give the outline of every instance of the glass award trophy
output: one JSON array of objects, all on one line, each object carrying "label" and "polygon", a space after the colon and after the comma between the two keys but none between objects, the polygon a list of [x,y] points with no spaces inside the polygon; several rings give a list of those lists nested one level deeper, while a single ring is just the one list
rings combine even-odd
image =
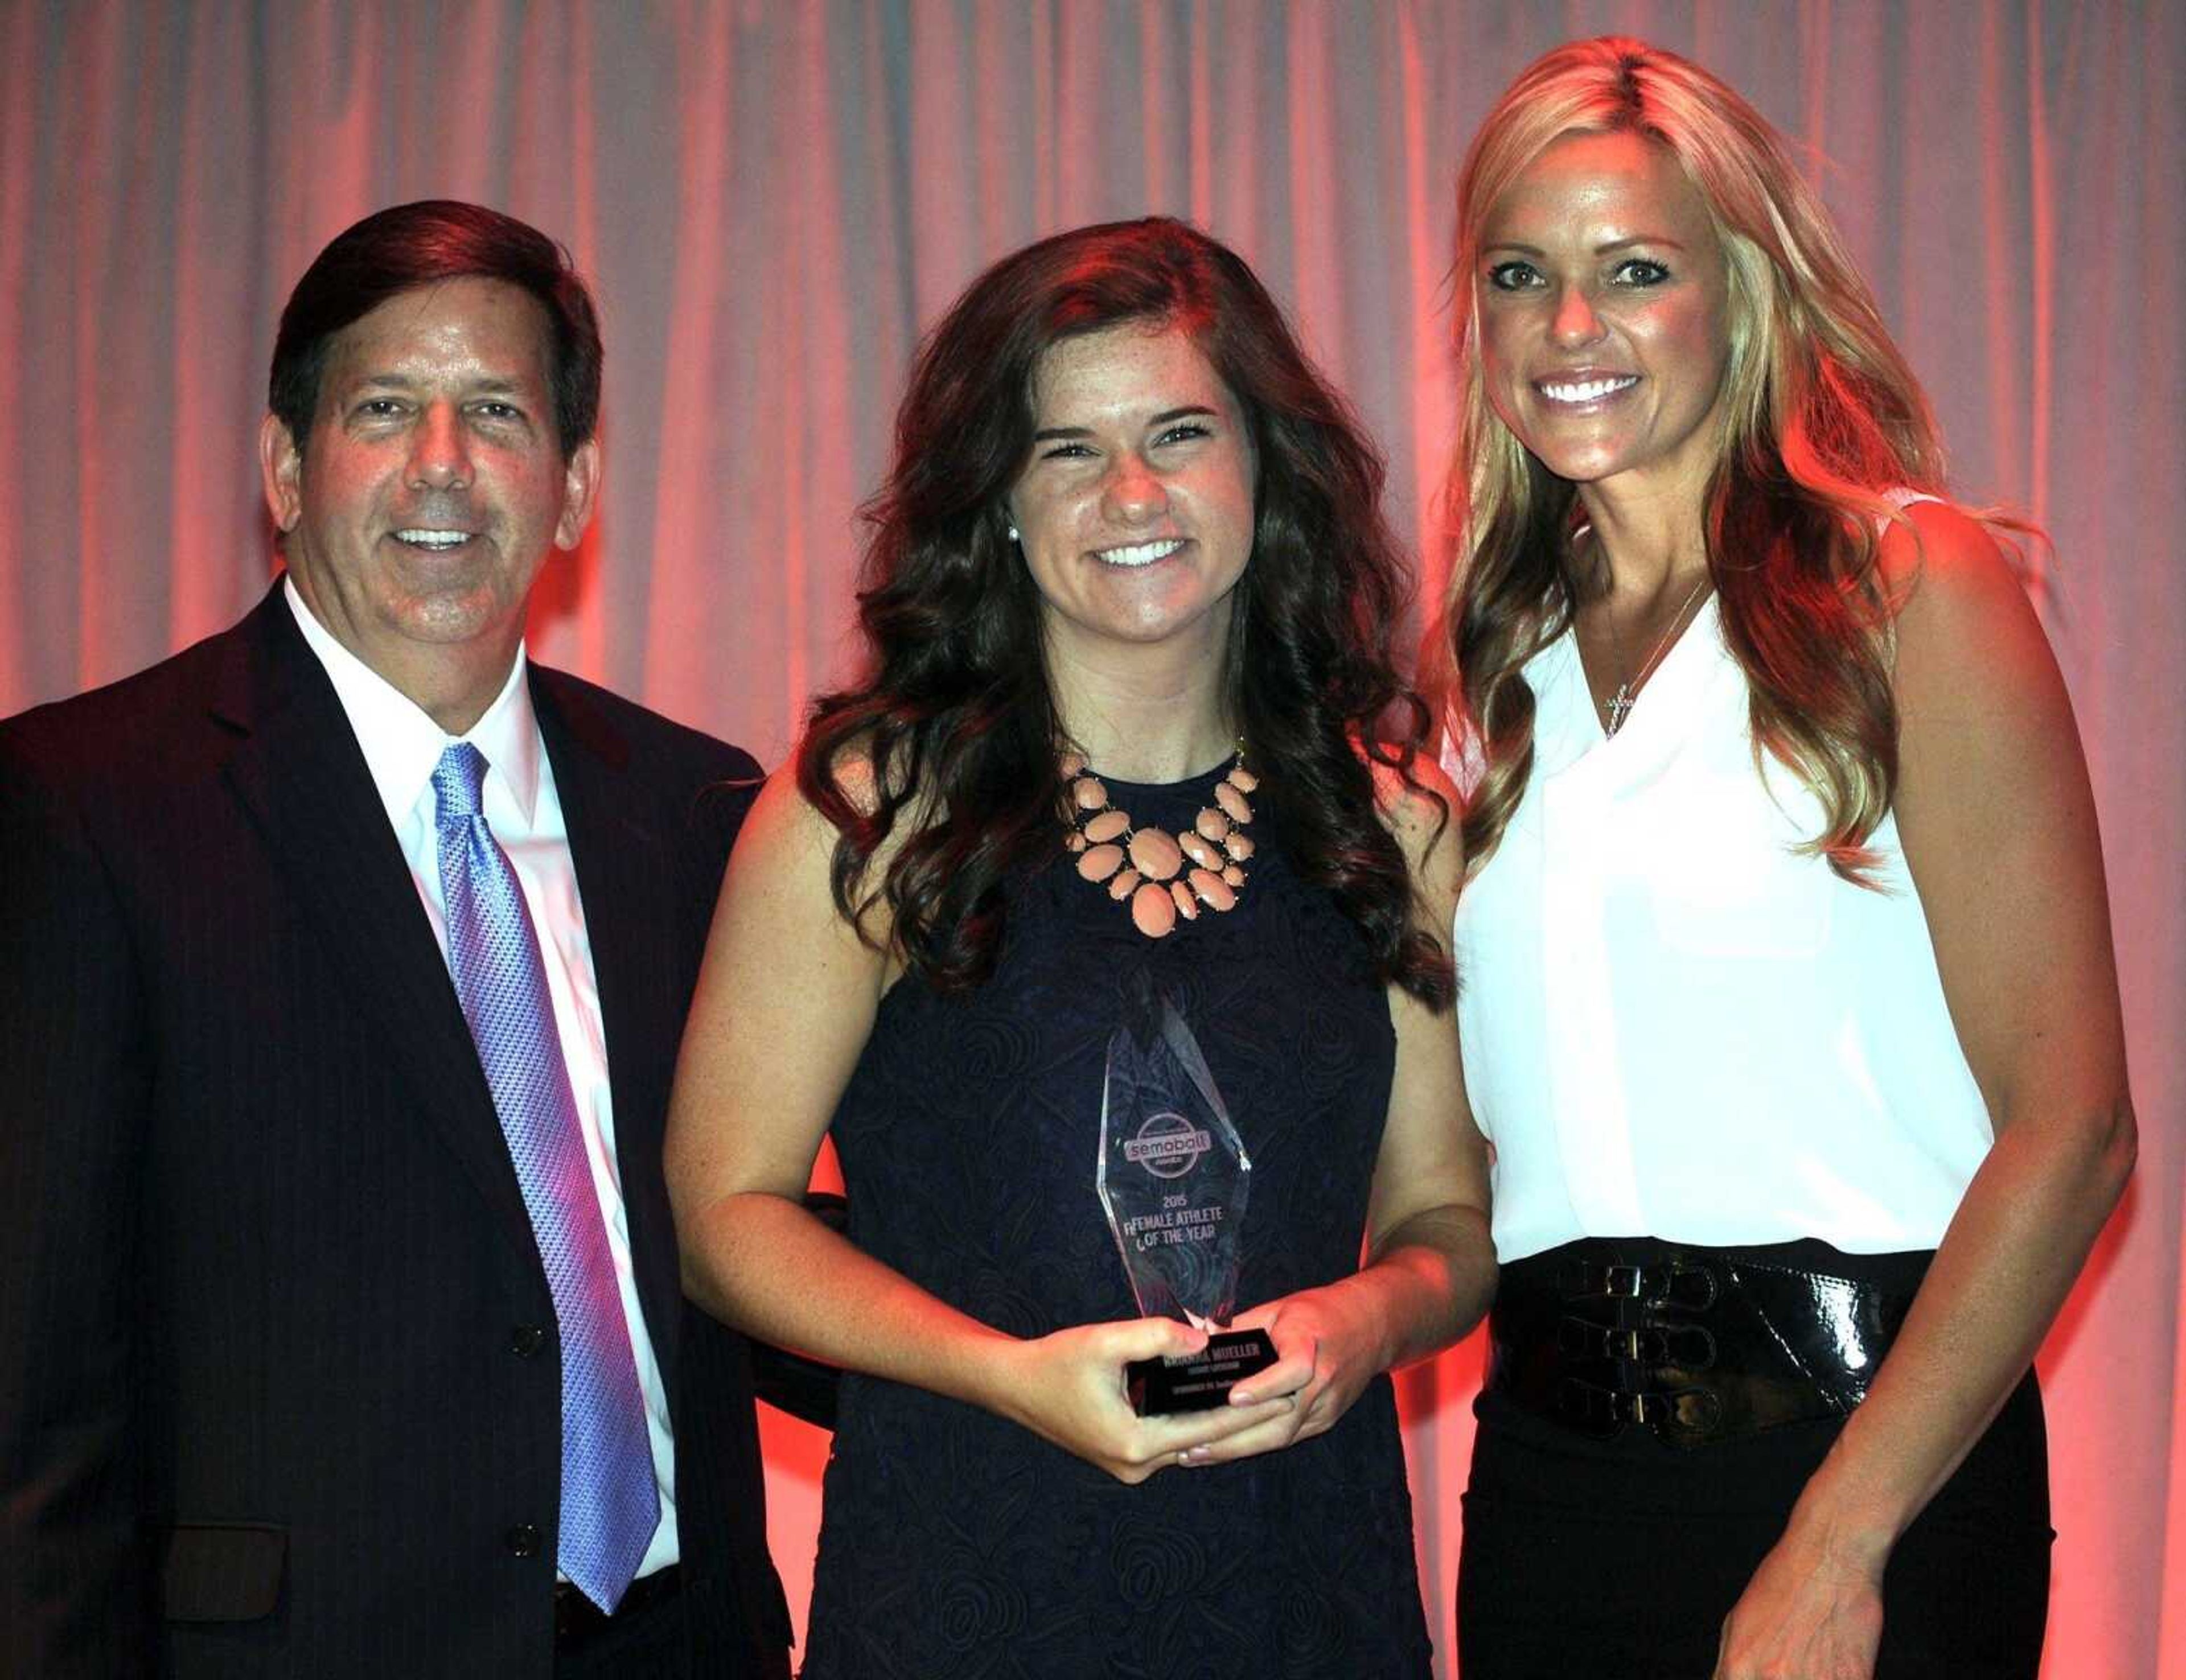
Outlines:
[{"label": "glass award trophy", "polygon": [[1096,1186],[1142,1315],[1180,1319],[1211,1333],[1208,1347],[1195,1356],[1135,1362],[1125,1370],[1132,1403],[1141,1415],[1202,1410],[1223,1404],[1234,1384],[1275,1363],[1275,1349],[1264,1330],[1231,1330],[1251,1164],[1193,1036],[1174,1008],[1141,972],[1125,985],[1125,1022],[1109,1039]]}]

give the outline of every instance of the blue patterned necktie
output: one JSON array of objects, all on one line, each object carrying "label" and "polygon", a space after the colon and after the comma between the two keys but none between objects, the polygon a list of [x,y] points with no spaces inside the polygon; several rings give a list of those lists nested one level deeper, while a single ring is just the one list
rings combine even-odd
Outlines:
[{"label": "blue patterned necktie", "polygon": [[513,866],[489,829],[481,808],[486,761],[475,746],[458,742],[446,749],[434,771],[440,871],[445,895],[450,970],[494,1100],[552,1296],[562,1347],[562,1467],[558,1562],[563,1573],[597,1606],[611,1612],[628,1587],[659,1524],[658,1497],[639,1386],[609,1246],[555,1024],[540,947]]}]

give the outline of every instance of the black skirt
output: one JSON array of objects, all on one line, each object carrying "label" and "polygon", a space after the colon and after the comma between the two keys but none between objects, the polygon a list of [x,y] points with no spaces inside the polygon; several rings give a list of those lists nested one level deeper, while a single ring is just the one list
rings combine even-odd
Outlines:
[{"label": "black skirt", "polygon": [[[1642,1426],[1596,1440],[1527,1410],[1491,1387],[1476,1406],[1478,1425],[1464,1515],[1457,1614],[1460,1680],[1566,1680],[1566,1677],[1617,1676],[1621,1680],[1707,1680],[1716,1660],[1721,1627],[1843,1425],[1840,1420],[1800,1423],[1697,1447],[1672,1447]],[[2030,1373],[1961,1465],[1893,1548],[1884,1581],[1884,1630],[1875,1680],[2036,1680],[2047,1610],[2050,1543],[2045,1428],[2037,1386]]]}]

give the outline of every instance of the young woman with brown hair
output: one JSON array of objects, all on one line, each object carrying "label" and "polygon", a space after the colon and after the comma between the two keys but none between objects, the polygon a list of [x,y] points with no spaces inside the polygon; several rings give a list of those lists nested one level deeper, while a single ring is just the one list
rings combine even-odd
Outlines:
[{"label": "young woman with brown hair", "polygon": [[[1443,1347],[1478,1319],[1490,1280],[1481,1144],[1462,1116],[1444,936],[1460,867],[1443,781],[1421,753],[1428,716],[1393,670],[1404,568],[1380,511],[1381,467],[1243,262],[1194,229],[1160,219],[1076,230],[1015,253],[973,282],[922,347],[899,418],[895,467],[877,503],[860,615],[871,663],[860,683],[821,701],[797,760],[760,797],[732,861],[677,1081],[668,1162],[692,1291],[721,1317],[849,1368],[825,1492],[807,1676],[1248,1676],[1292,1672],[1424,1680],[1429,1662],[1389,1368]],[[1211,1413],[1141,1418],[1126,1400],[1126,1363],[1197,1349],[1202,1331],[1140,1313],[1097,1191],[1106,1054],[1130,976],[1159,987],[1195,1035],[1251,1163],[1236,1322],[1266,1330],[1278,1358]],[[849,1190],[847,1240],[797,1205],[822,1135],[832,1132]]]}]

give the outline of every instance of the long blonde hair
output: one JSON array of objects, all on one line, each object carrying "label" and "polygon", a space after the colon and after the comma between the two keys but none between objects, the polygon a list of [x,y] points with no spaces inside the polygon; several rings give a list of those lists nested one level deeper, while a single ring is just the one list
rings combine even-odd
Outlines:
[{"label": "long blonde hair", "polygon": [[1825,818],[1808,847],[1848,879],[1863,880],[1874,860],[1865,843],[1890,807],[1897,772],[1897,717],[1888,674],[1890,615],[1875,562],[1882,523],[1900,517],[1889,490],[1940,490],[1943,465],[1929,406],[1824,208],[1767,120],[1729,87],[1684,59],[1630,38],[1607,36],[1557,47],[1523,72],[1488,113],[1460,174],[1455,264],[1461,414],[1449,496],[1460,524],[1443,652],[1454,657],[1460,725],[1483,766],[1462,822],[1470,867],[1486,860],[1522,794],[1532,768],[1535,701],[1522,667],[1572,624],[1580,596],[1569,543],[1578,513],[1575,486],[1547,473],[1492,410],[1483,377],[1476,294],[1483,225],[1504,192],[1555,139],[1572,132],[1639,132],[1674,156],[1707,205],[1727,259],[1729,329],[1717,462],[1707,493],[1707,547],[1727,645],[1748,679],[1754,748],[1776,757],[1815,792]]}]

